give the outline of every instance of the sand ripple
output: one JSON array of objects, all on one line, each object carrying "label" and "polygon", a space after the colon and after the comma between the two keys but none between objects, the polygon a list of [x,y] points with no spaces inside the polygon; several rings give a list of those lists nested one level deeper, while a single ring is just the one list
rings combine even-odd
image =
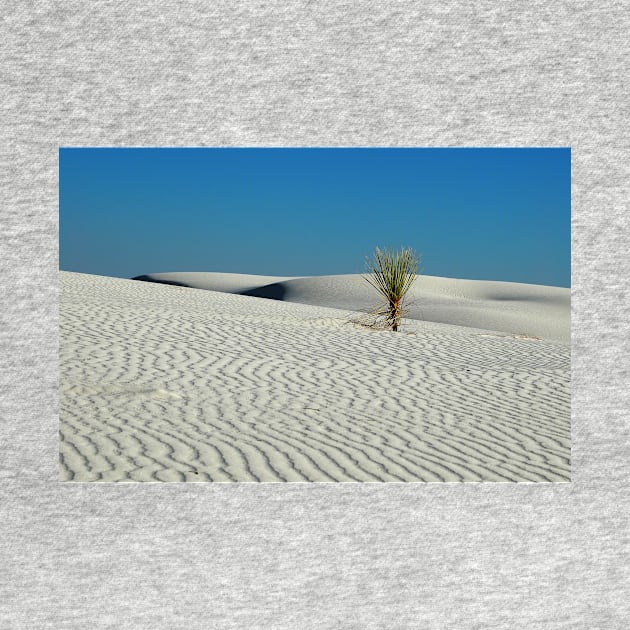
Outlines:
[{"label": "sand ripple", "polygon": [[570,356],[567,344],[495,334],[463,327],[412,321],[405,334],[364,330],[347,323],[347,312],[324,307],[275,301],[247,296],[62,272],[61,345],[60,475],[63,480],[94,481],[565,481],[570,479]]}]

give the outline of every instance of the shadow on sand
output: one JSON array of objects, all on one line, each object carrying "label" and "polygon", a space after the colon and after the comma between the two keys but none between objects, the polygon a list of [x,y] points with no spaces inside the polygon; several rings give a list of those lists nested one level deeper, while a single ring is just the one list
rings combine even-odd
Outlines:
[{"label": "shadow on sand", "polygon": [[[272,283],[272,284],[239,291],[230,292],[238,295],[242,295],[282,301],[286,294],[286,287],[281,283]],[[197,288],[185,283],[163,279],[157,279],[149,275],[142,275],[132,278],[132,280],[162,284],[190,288]]]},{"label": "shadow on sand", "polygon": [[156,279],[148,275],[141,275],[136,277],[130,278],[133,280],[147,282],[162,284],[190,288],[193,288],[189,285],[181,282],[166,280],[162,280]]},{"label": "shadow on sand", "polygon": [[282,301],[286,294],[286,287],[281,283],[273,283],[263,286],[238,292],[238,294],[243,295],[263,298]]}]

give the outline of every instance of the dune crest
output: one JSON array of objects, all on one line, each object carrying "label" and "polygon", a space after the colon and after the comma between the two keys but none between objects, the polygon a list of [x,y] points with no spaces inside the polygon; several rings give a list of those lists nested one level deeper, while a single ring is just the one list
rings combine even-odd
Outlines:
[{"label": "dune crest", "polygon": [[[570,289],[518,283],[456,279],[419,275],[409,293],[410,307],[408,317],[412,319],[498,331],[513,334],[537,336],[570,344]],[[173,283],[192,288],[262,297],[290,302],[358,311],[370,309],[378,298],[372,289],[359,274],[304,277],[282,277],[204,272],[174,272],[150,274],[136,278],[157,283]]]}]

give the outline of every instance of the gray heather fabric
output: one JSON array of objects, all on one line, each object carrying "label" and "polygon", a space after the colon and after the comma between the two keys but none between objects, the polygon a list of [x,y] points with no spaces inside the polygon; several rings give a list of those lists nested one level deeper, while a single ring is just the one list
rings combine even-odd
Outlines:
[{"label": "gray heather fabric", "polygon": [[[628,628],[628,480],[630,448],[628,368],[628,237],[625,231],[630,175],[628,149],[629,4],[622,2],[331,2],[45,2],[4,2],[2,12],[2,140],[0,177],[2,196],[2,386],[1,407],[0,628],[484,628]],[[569,484],[331,484],[212,485],[208,484],[72,484],[57,482],[57,150],[60,145],[390,145],[400,146],[545,145],[573,147],[573,478]]]}]

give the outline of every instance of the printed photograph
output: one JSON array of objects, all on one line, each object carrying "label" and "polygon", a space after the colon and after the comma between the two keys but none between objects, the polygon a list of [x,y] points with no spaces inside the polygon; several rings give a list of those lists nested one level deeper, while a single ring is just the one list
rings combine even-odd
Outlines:
[{"label": "printed photograph", "polygon": [[59,363],[59,476],[67,482],[437,482],[567,482],[571,481],[571,153],[569,148],[114,148],[66,147],[59,149],[60,358]]}]

